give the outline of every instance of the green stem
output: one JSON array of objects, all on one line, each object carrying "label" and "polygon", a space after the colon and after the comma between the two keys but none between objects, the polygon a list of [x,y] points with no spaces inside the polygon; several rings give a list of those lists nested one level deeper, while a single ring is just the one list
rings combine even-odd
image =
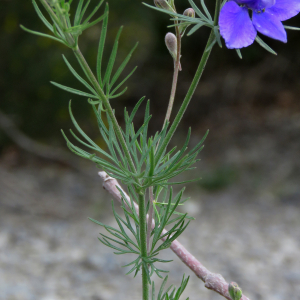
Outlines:
[{"label": "green stem", "polygon": [[[144,191],[140,191],[139,194],[139,215],[140,235],[140,239],[141,255],[142,259],[147,257],[147,242],[146,221],[146,214],[145,199],[145,195]],[[149,298],[149,285],[146,266],[143,263],[142,268],[142,282],[143,296],[143,300],[148,300]]]},{"label": "green stem", "polygon": [[[92,84],[96,91],[100,99],[103,103],[108,112],[109,115],[112,121],[113,126],[120,143],[132,172],[136,172],[135,166],[132,159],[129,151],[125,141],[119,125],[117,121],[112,108],[107,98],[90,68],[88,64],[82,54],[78,46],[75,42],[71,34],[65,33],[66,38],[69,45],[75,45],[71,47],[82,68],[89,80]],[[41,2],[52,18],[61,28],[65,32],[67,27],[65,17],[62,12],[59,3],[54,4],[58,15],[56,15],[46,0],[40,0]]]},{"label": "green stem", "polygon": [[117,121],[114,113],[109,101],[105,95],[98,82],[82,54],[78,46],[76,49],[73,49],[74,53],[78,60],[85,73],[88,77],[104,105],[107,110],[109,115],[111,119],[117,136],[127,159],[132,172],[136,171],[135,166],[133,162],[129,151],[125,141],[119,125]]},{"label": "green stem", "polygon": [[[215,37],[214,30],[212,29],[206,46],[198,67],[192,82],[184,100],[171,126],[164,140],[164,142],[158,153],[156,155],[156,161],[159,160],[170,141],[180,122],[193,95],[202,75],[210,54],[213,47],[210,47],[211,43],[213,42]],[[214,19],[214,26],[218,26],[218,22],[221,0],[216,0],[216,3]]]},{"label": "green stem", "polygon": [[153,200],[154,202],[153,195],[153,186],[150,186],[149,189],[149,210],[148,215],[147,232],[147,251],[149,255],[150,247],[150,241],[152,228],[153,210]]}]

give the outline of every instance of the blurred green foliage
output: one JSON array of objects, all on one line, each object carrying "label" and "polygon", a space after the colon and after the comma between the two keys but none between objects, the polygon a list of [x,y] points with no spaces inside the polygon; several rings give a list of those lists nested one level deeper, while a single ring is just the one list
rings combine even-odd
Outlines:
[{"label": "blurred green foliage", "polygon": [[[20,23],[30,29],[47,32],[47,28],[41,23],[34,10],[31,1],[3,0],[0,3],[0,29],[1,33],[0,54],[0,90],[1,94],[0,109],[11,117],[22,131],[31,137],[38,140],[51,140],[55,143],[64,144],[63,138],[59,134],[59,128],[67,129],[71,127],[67,108],[67,104],[72,96],[74,113],[78,121],[91,137],[96,139],[97,135],[95,123],[91,109],[84,99],[60,90],[49,83],[50,80],[75,88],[78,83],[69,72],[63,61],[61,54],[65,54],[72,65],[76,66],[76,62],[71,52],[62,45],[51,40],[31,35],[21,30]],[[135,42],[139,40],[139,45],[129,65],[128,70],[138,64],[138,69],[128,82],[129,89],[122,98],[120,106],[113,103],[118,117],[122,117],[124,105],[131,109],[138,99],[144,95],[151,99],[151,110],[155,111],[156,117],[152,124],[153,130],[160,128],[167,105],[172,76],[173,62],[164,44],[164,36],[169,31],[166,27],[169,23],[167,16],[146,8],[141,1],[118,0],[109,2],[110,10],[107,47],[111,47],[119,26],[125,25],[120,41],[119,56],[120,60],[124,58]],[[239,68],[246,72],[250,68],[261,63],[270,54],[256,44],[242,51],[244,60],[240,61],[235,52],[225,48],[221,49],[216,47],[205,71],[204,79],[213,78],[214,74],[232,69]],[[183,40],[182,61],[183,69],[178,87],[178,93],[175,109],[184,95],[197,65],[208,35],[208,29],[204,29]],[[300,52],[300,33],[288,31],[288,45],[279,42],[264,38],[280,55],[293,63],[293,67],[286,78],[286,84],[297,84],[299,80]],[[185,120],[189,120],[189,124],[198,122],[218,105],[224,105],[222,95],[214,94],[204,98],[202,102],[194,99],[194,106],[188,110]],[[102,24],[98,24],[80,37],[80,46],[91,67],[95,69],[95,62],[98,40]],[[181,12],[188,7],[188,1],[176,0],[177,12]],[[0,129],[0,149],[8,140]],[[300,26],[300,16],[290,20],[289,25]],[[213,1],[207,1],[209,9],[212,9]],[[90,8],[98,1],[92,0]],[[151,0],[146,2],[152,5]]]}]

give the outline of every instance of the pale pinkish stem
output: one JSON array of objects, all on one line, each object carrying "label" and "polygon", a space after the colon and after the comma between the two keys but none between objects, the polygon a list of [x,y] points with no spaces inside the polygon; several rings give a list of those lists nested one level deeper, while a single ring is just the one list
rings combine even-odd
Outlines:
[{"label": "pale pinkish stem", "polygon": [[[221,274],[212,273],[208,270],[188,251],[175,239],[171,244],[170,248],[181,260],[184,263],[205,283],[205,287],[214,291],[218,293],[229,300],[231,300],[230,296],[228,292],[228,284],[225,280]],[[119,190],[117,188],[121,189],[129,202],[130,204],[130,198],[125,192],[119,184],[117,180],[107,175],[106,172],[99,172],[98,175],[102,178],[103,182],[103,188],[109,192],[115,199],[122,203],[122,197]],[[250,300],[247,296],[242,295],[241,300]],[[135,209],[138,214],[138,204],[134,203]],[[154,220],[152,218],[152,228],[154,228],[155,224]],[[164,230],[163,229],[162,235],[168,231]],[[167,238],[165,237],[161,239],[164,241]],[[147,214],[147,220],[149,217]]]}]

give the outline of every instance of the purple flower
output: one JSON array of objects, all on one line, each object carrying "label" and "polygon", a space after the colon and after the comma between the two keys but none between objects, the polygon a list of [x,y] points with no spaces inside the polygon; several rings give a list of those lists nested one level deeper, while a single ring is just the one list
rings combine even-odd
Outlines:
[{"label": "purple flower", "polygon": [[[257,31],[269,37],[283,42],[287,42],[286,32],[281,22],[282,21],[292,18],[300,12],[300,0],[228,0],[221,10],[219,20],[220,34],[225,40],[227,48],[233,49],[233,48],[237,49],[251,45],[254,41],[257,34]],[[249,11],[252,16],[252,19],[250,18]]]}]

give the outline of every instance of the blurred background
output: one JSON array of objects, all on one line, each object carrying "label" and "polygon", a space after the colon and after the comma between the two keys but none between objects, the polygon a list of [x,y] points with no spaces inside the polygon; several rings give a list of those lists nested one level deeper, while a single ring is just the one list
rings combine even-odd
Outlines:
[{"label": "blurred background", "polygon": [[[68,112],[68,101],[72,98],[74,115],[86,133],[103,146],[92,111],[84,98],[62,91],[50,84],[50,80],[75,88],[79,86],[66,67],[61,55],[65,55],[74,67],[78,66],[70,50],[51,40],[31,35],[19,29],[20,23],[30,29],[47,32],[35,13],[31,1],[0,0],[0,214],[0,300],[38,300],[88,299],[93,300],[140,299],[139,281],[124,275],[128,270],[120,267],[129,261],[127,257],[115,256],[96,239],[101,229],[86,219],[90,217],[112,225],[111,196],[102,189],[96,166],[68,152],[59,129],[69,130],[72,126]],[[184,178],[202,177],[201,181],[187,185],[186,195],[192,197],[183,209],[195,218],[180,240],[209,270],[222,274],[228,282],[236,281],[250,299],[300,299],[300,123],[300,32],[288,30],[288,45],[262,37],[279,54],[275,57],[256,44],[242,50],[243,60],[239,59],[235,51],[215,47],[198,88],[172,143],[181,145],[188,129],[192,127],[191,145],[196,144],[208,129],[210,130],[196,170],[186,174]],[[161,128],[171,87],[173,62],[163,42],[169,21],[167,16],[146,8],[140,1],[110,1],[110,15],[105,57],[108,57],[119,26],[125,25],[121,38],[118,59],[119,64],[138,40],[139,45],[130,62],[127,72],[137,65],[138,69],[128,81],[128,91],[112,103],[121,124],[124,105],[130,111],[138,100],[145,95],[151,100],[151,110],[154,116],[149,126],[152,133]],[[210,31],[204,28],[189,37],[184,36],[181,62],[183,70],[180,74],[174,112],[178,109],[192,79]],[[192,299],[221,299],[219,295],[204,288],[203,284],[167,249],[164,256],[175,260],[170,265],[170,283],[179,284],[183,273],[190,274],[191,279],[184,297]],[[101,31],[100,24],[86,31],[80,39],[80,47],[91,66],[95,66],[98,39]],[[176,0],[177,11],[181,12],[188,7],[188,2]],[[300,26],[300,16],[285,22],[292,26]],[[141,126],[143,114],[143,109],[134,121]],[[213,11],[213,0],[207,4]],[[98,2],[91,0],[91,8]]]}]

